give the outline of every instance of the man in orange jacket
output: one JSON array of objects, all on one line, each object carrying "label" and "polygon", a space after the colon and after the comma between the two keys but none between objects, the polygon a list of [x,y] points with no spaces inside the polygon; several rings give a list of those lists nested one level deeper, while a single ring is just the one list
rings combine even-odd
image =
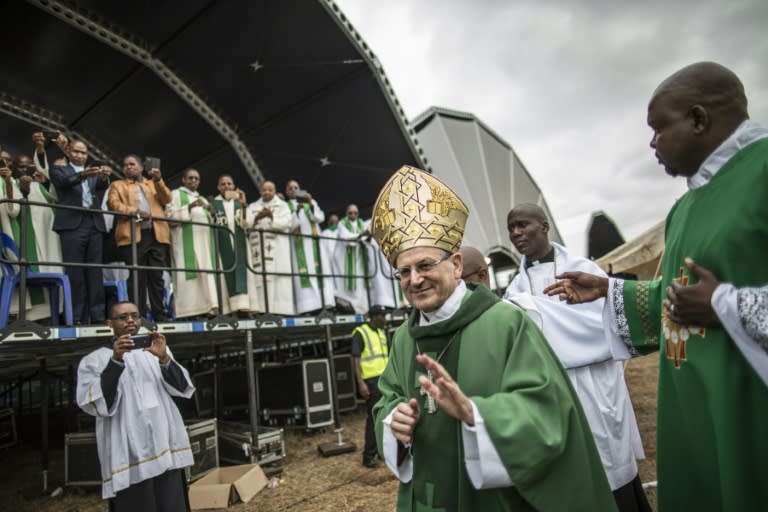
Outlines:
[{"label": "man in orange jacket", "polygon": [[[130,230],[134,230],[137,256],[136,264],[157,267],[157,269],[138,271],[138,305],[142,316],[146,317],[147,307],[145,297],[148,291],[150,309],[154,322],[163,322],[169,320],[163,305],[163,288],[162,267],[167,266],[170,239],[168,222],[153,219],[164,216],[164,206],[171,201],[171,193],[162,178],[159,168],[151,168],[147,174],[150,179],[144,179],[144,168],[138,156],[128,155],[123,158],[123,171],[125,178],[112,183],[109,190],[108,205],[110,210],[123,213],[133,213],[136,217],[116,217],[115,234],[117,245],[124,261],[130,265],[133,261]],[[129,280],[129,290],[133,290],[132,283],[134,276],[133,271]]]}]

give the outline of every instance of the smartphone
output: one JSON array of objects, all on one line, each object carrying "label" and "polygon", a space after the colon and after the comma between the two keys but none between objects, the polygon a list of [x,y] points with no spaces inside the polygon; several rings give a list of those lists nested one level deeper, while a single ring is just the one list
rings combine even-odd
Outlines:
[{"label": "smartphone", "polygon": [[100,167],[106,164],[103,162],[96,160],[92,160],[88,163],[87,167]]},{"label": "smartphone", "polygon": [[154,168],[160,169],[161,164],[161,160],[156,157],[152,157],[146,156],[144,164],[144,168],[147,173]]},{"label": "smartphone", "polygon": [[58,138],[61,132],[57,131],[41,130],[45,139],[50,140],[54,140]]},{"label": "smartphone", "polygon": [[235,200],[239,198],[239,192],[236,190],[228,190],[224,192],[224,198],[228,200]]},{"label": "smartphone", "polygon": [[9,166],[7,162],[4,158],[0,158],[0,168],[9,168]]},{"label": "smartphone", "polygon": [[150,347],[152,343],[152,337],[148,334],[136,334],[129,337],[134,342],[134,346],[133,350],[146,348]]}]

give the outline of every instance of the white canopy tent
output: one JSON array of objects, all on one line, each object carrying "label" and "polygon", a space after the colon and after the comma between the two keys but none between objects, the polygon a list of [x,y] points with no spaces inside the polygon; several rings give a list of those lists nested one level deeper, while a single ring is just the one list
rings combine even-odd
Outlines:
[{"label": "white canopy tent", "polygon": [[659,271],[659,265],[664,249],[664,241],[665,221],[660,221],[634,239],[618,247],[595,261],[606,272],[611,274],[626,273],[637,275],[638,279],[646,280],[656,278]]},{"label": "white canopy tent", "polygon": [[547,212],[551,224],[550,239],[561,244],[562,239],[541,191],[510,145],[472,114],[436,107],[432,107],[412,121],[430,171],[451,187],[466,203],[470,211],[463,243],[475,247],[489,257],[497,270],[505,267],[516,266],[520,256],[509,241],[506,225],[506,215],[515,204],[532,203],[539,205]]}]

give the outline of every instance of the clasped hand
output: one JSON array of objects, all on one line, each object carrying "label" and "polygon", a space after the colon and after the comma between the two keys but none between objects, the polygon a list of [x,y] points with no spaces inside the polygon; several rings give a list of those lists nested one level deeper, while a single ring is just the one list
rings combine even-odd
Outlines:
[{"label": "clasped hand", "polygon": [[[471,426],[474,425],[474,419],[472,403],[442,365],[427,355],[421,354],[416,356],[416,361],[430,371],[434,379],[433,383],[426,376],[419,376],[419,382],[426,392],[433,397],[439,408],[449,415]],[[390,427],[395,438],[402,443],[410,443],[413,439],[413,433],[422,413],[417,399],[413,398],[406,402],[399,403],[395,409]]]}]

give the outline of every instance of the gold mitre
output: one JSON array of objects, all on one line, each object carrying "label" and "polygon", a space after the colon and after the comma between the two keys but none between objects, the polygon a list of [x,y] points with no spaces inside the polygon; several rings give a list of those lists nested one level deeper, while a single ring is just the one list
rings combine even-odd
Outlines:
[{"label": "gold mitre", "polygon": [[434,247],[454,253],[460,247],[469,210],[462,200],[446,185],[430,174],[415,167],[403,166],[389,179],[380,192],[373,208],[372,233],[388,261],[394,265],[396,258],[401,252],[416,247]]}]

